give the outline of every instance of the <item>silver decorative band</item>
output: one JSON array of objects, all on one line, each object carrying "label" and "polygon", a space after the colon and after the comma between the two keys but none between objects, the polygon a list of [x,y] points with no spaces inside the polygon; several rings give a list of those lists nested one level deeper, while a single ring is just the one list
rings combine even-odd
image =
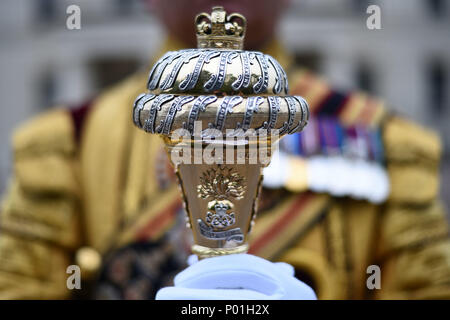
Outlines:
[{"label": "silver decorative band", "polygon": [[151,107],[150,110],[148,118],[145,121],[143,129],[147,132],[154,133],[155,133],[155,123],[157,112],[161,110],[163,104],[173,99],[175,97],[172,95],[159,95],[153,102]]},{"label": "silver decorative band", "polygon": [[[279,135],[289,134],[301,131],[307,123],[309,118],[309,110],[306,102],[301,96],[269,96],[265,97],[259,96],[242,97],[237,95],[220,97],[213,95],[183,95],[161,94],[157,95],[151,94],[141,94],[135,101],[133,111],[133,121],[136,126],[148,132],[166,135],[170,135],[173,130],[180,129],[186,129],[190,134],[194,135],[196,121],[202,121],[205,130],[215,129],[222,132],[226,129],[235,130],[235,134],[244,133],[251,129],[255,129],[255,135],[262,134],[261,130],[269,132],[273,129],[279,130]],[[227,118],[232,114],[229,120]]]},{"label": "silver decorative band", "polygon": [[220,106],[217,112],[216,121],[214,127],[219,130],[223,130],[227,114],[231,113],[233,112],[233,108],[239,104],[244,100],[241,96],[226,96]]},{"label": "silver decorative band", "polygon": [[218,240],[233,241],[239,244],[243,242],[244,236],[240,228],[235,228],[223,231],[215,231],[214,228],[210,227],[202,220],[199,218],[197,222],[200,230],[200,234],[204,237],[211,240]]},{"label": "silver decorative band", "polygon": [[[287,75],[279,63],[271,56],[255,51],[242,51],[238,50],[228,51],[213,49],[184,49],[176,52],[172,51],[168,52],[156,62],[150,71],[147,86],[151,93],[180,93],[197,94],[212,93],[219,90],[223,92],[241,92],[247,94],[272,94],[288,93]],[[179,79],[179,73],[185,74],[184,79]],[[232,66],[232,70],[227,70],[228,66]]]},{"label": "silver decorative band", "polygon": [[306,101],[303,97],[299,96],[293,96],[299,103],[300,104],[302,117],[301,120],[296,128],[295,128],[290,132],[288,133],[292,133],[300,131],[306,126],[309,120],[310,114],[308,105]]},{"label": "silver decorative band", "polygon": [[209,96],[200,96],[197,98],[190,111],[188,120],[187,125],[185,122],[184,125],[184,129],[186,129],[192,134],[194,134],[194,124],[197,120],[200,112],[204,112],[206,110],[206,106],[216,101],[217,100],[217,96],[211,95]]},{"label": "silver decorative band", "polygon": [[155,129],[156,133],[168,135],[170,133],[177,111],[181,111],[183,105],[195,99],[194,98],[193,96],[178,96],[171,105],[166,115],[165,119],[161,121],[160,125]]},{"label": "silver decorative band", "polygon": [[257,96],[255,97],[249,97],[247,103],[246,110],[243,121],[241,127],[244,131],[248,130],[250,128],[252,117],[253,119],[253,114],[257,112],[260,104],[264,103],[264,98]]}]

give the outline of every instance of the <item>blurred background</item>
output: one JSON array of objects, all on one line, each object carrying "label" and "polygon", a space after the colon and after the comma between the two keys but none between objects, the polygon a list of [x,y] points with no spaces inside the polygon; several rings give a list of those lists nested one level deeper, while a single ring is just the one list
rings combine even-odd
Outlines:
[{"label": "blurred background", "polygon": [[[444,143],[444,155],[442,167],[442,194],[450,208],[450,1],[444,0],[293,0],[279,29],[280,40],[294,55],[298,62],[322,75],[334,86],[345,90],[362,89],[385,99],[395,111],[439,132]],[[157,51],[165,37],[164,31],[142,0],[1,0],[0,8],[0,194],[4,194],[11,172],[10,140],[13,129],[21,123],[48,108],[57,106],[66,107],[79,104],[93,96],[103,88],[111,85],[141,68],[149,68],[150,59]],[[81,7],[81,30],[68,30],[66,26],[67,8],[71,3]],[[368,30],[366,8],[373,3],[381,7],[381,30]]]}]

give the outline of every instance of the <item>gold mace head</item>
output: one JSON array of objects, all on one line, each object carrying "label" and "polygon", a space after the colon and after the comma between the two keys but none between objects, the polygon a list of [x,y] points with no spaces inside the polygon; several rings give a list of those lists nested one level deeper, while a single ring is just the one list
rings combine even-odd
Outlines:
[{"label": "gold mace head", "polygon": [[248,236],[256,216],[258,196],[262,180],[261,169],[269,164],[273,148],[282,136],[301,131],[309,119],[308,105],[301,96],[288,96],[288,83],[286,74],[280,64],[272,57],[257,51],[242,51],[246,22],[245,16],[235,13],[228,15],[222,7],[213,7],[212,14],[200,13],[195,19],[197,30],[198,48],[166,52],[151,69],[147,84],[148,92],[138,96],[133,106],[133,120],[136,126],[146,132],[162,136],[170,159],[176,171],[187,215],[187,225],[192,229],[195,243],[191,250],[201,258],[234,253],[245,253],[248,248]]}]

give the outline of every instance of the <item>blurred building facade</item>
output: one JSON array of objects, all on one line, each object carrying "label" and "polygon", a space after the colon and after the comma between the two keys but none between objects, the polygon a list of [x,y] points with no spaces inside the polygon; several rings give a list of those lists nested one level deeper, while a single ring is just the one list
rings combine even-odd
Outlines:
[{"label": "blurred building facade", "polygon": [[[450,72],[450,2],[445,0],[294,0],[279,29],[280,40],[295,56],[296,60],[324,76],[332,85],[345,90],[362,89],[384,98],[392,109],[438,131],[446,145],[443,169],[443,196],[450,205],[450,134]],[[0,95],[0,194],[4,193],[11,171],[10,137],[14,127],[49,107],[77,105],[94,96],[97,92],[141,68],[148,68],[150,59],[157,51],[165,35],[156,18],[149,14],[142,0],[2,0],[0,4]],[[68,30],[66,26],[67,6],[77,4],[81,10],[81,30]],[[381,9],[381,30],[369,30],[366,25],[368,5],[377,4]]]}]

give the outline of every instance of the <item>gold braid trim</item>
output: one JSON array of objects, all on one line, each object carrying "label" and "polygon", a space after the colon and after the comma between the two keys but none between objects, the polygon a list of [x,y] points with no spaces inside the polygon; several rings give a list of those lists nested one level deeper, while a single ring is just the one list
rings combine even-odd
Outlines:
[{"label": "gold braid trim", "polygon": [[201,259],[231,254],[240,254],[247,253],[249,247],[247,243],[237,247],[231,248],[210,248],[198,245],[193,245],[191,248],[193,253],[195,254]]}]

